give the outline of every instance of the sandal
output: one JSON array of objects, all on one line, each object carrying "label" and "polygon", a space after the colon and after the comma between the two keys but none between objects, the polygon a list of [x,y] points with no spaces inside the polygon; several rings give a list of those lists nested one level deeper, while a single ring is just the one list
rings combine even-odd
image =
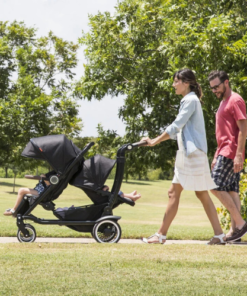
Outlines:
[{"label": "sandal", "polygon": [[6,211],[4,213],[5,216],[10,216],[14,214],[15,212],[15,210],[11,209],[6,209]]},{"label": "sandal", "polygon": [[[155,234],[147,238],[142,238],[142,240],[144,243],[153,244],[157,244],[161,243],[159,244],[163,244],[166,243],[162,241],[165,240],[166,240],[166,236],[164,235],[158,234],[160,233],[155,233]],[[158,241],[152,242],[148,242],[149,239],[153,237],[157,237],[158,239]]]},{"label": "sandal", "polygon": [[208,245],[224,245],[226,244],[226,240],[223,239],[227,237],[226,236],[223,232],[222,234],[213,236],[209,242],[205,244]]}]

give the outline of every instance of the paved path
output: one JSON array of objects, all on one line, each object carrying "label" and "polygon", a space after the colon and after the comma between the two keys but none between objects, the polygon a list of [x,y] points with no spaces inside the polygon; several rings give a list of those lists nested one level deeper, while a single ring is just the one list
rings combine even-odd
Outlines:
[{"label": "paved path", "polygon": [[[96,241],[92,238],[48,238],[37,237],[35,241],[35,242],[40,243],[79,243],[83,244],[96,243]],[[166,245],[175,244],[205,244],[206,242],[207,241],[189,240],[167,240]],[[143,242],[139,239],[122,239],[118,242],[124,244],[142,244]],[[18,241],[16,237],[0,237],[0,243],[18,243]]]},{"label": "paved path", "polygon": [[[78,243],[83,244],[96,243],[96,241],[92,238],[54,238],[46,237],[48,238],[37,237],[35,241],[37,243]],[[165,244],[165,245],[180,244],[197,244],[202,245],[206,244],[207,241],[193,240],[167,240]],[[122,244],[143,244],[143,242],[139,239],[120,239],[119,243]],[[3,243],[19,243],[19,242],[16,237],[0,237],[0,244]],[[236,243],[233,245],[247,245],[247,242],[243,242],[241,243]],[[229,245],[231,244],[226,244]]]}]

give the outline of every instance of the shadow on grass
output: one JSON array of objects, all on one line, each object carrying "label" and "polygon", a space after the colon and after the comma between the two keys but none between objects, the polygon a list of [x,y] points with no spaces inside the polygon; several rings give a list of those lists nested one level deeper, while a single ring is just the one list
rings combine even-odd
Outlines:
[{"label": "shadow on grass", "polygon": [[[0,185],[3,186],[13,187],[14,186],[13,183],[1,182],[0,181]],[[23,187],[23,185],[17,184],[14,185],[17,187]]]},{"label": "shadow on grass", "polygon": [[[142,185],[150,185],[152,184],[142,182],[134,181],[127,181],[129,182],[124,181],[122,182],[127,184]],[[148,182],[152,182],[154,181],[150,181]]]},{"label": "shadow on grass", "polygon": [[17,193],[17,191],[13,192],[5,191],[5,193],[12,194],[16,195]]}]

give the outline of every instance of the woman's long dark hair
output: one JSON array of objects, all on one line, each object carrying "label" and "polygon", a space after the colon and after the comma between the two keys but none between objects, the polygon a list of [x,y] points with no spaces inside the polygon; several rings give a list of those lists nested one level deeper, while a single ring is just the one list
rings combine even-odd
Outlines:
[{"label": "woman's long dark hair", "polygon": [[203,95],[201,87],[197,81],[195,75],[192,70],[185,68],[186,69],[182,69],[176,72],[173,77],[173,81],[176,78],[180,80],[182,80],[182,82],[189,83],[190,89],[190,90],[195,92],[196,96],[197,95],[201,102],[203,101],[201,99]]}]

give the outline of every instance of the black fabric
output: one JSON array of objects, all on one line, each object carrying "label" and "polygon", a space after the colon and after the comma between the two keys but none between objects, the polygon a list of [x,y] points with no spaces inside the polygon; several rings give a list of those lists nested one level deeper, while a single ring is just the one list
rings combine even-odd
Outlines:
[{"label": "black fabric", "polygon": [[77,164],[70,170],[62,180],[60,180],[58,184],[53,186],[54,185],[52,185],[45,189],[45,190],[42,194],[47,190],[49,190],[49,194],[41,201],[43,202],[52,201],[56,199],[62,194],[63,190],[67,188],[69,182],[73,176],[78,170],[79,166],[79,164]]},{"label": "black fabric", "polygon": [[105,157],[101,155],[95,155],[95,156],[91,158],[84,161],[81,168],[78,172],[73,178],[70,182],[71,185],[78,187],[82,189],[86,188],[89,189],[96,191],[104,187],[105,182],[109,175],[112,169],[116,162],[116,160],[113,160]]},{"label": "black fabric", "polygon": [[86,188],[82,188],[82,189],[86,194],[92,201],[95,205],[99,204],[106,203],[109,201],[109,197],[107,196],[103,196],[92,190]]},{"label": "black fabric", "polygon": [[46,178],[49,179],[49,177],[56,174],[57,173],[53,170],[45,174]]},{"label": "black fabric", "polygon": [[[100,218],[102,214],[104,209],[107,204],[104,204],[100,205],[93,205],[77,207],[73,207],[73,206],[69,208],[68,207],[56,209],[53,213],[57,218],[63,221],[95,221]],[[93,227],[93,225],[67,225],[67,227],[68,227],[79,232],[88,232],[92,231]]]},{"label": "black fabric", "polygon": [[52,135],[36,138],[31,139],[23,151],[21,155],[27,157],[42,160],[46,160],[55,171],[60,174],[64,173],[64,172],[68,166],[76,157],[81,151],[71,140],[67,139],[65,135]]}]

